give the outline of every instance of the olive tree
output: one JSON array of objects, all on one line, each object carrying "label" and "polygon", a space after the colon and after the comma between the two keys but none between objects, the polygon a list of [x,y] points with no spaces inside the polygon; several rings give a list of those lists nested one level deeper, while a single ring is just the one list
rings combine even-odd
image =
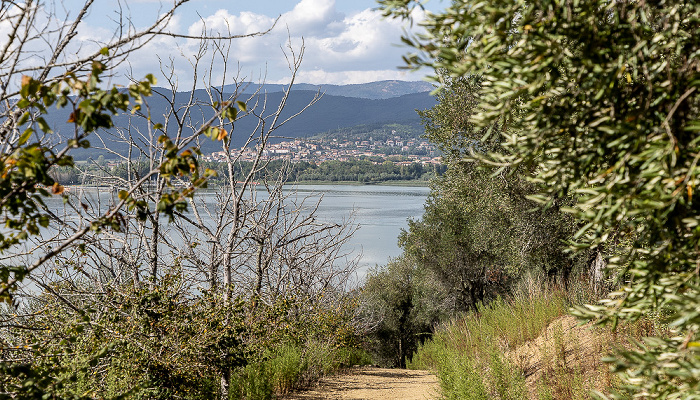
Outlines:
[{"label": "olive tree", "polygon": [[523,167],[508,168],[495,174],[465,160],[465,156],[474,153],[485,154],[490,151],[500,151],[500,144],[494,137],[484,138],[487,129],[481,128],[471,122],[471,117],[476,113],[481,89],[481,79],[477,76],[452,78],[442,74],[443,85],[437,95],[438,103],[433,108],[419,112],[426,129],[426,136],[444,152],[443,160],[448,166],[447,172],[433,182],[431,193],[425,206],[425,213],[421,219],[409,222],[409,229],[401,235],[400,242],[406,252],[435,274],[453,299],[452,310],[474,310],[483,302],[507,292],[509,288],[523,273],[536,269],[542,269],[544,274],[567,285],[572,271],[580,263],[580,259],[570,259],[562,254],[564,240],[573,236],[574,220],[555,207],[545,210],[538,210],[535,203],[526,197],[537,192],[537,185],[527,181],[528,169]]},{"label": "olive tree", "polygon": [[[427,33],[405,38],[417,51],[406,58],[411,67],[427,66],[446,70],[450,76],[479,75],[482,81],[479,109],[471,120],[478,127],[499,126],[483,133],[487,137],[498,136],[504,151],[473,157],[497,167],[527,166],[535,172],[529,179],[541,185],[539,194],[530,197],[548,207],[566,195],[576,196],[576,203],[564,209],[583,223],[568,247],[574,252],[614,244],[620,250],[607,259],[609,267],[627,279],[600,304],[579,308],[576,313],[585,317],[599,317],[615,326],[618,320],[634,320],[650,312],[661,312],[672,331],[671,336],[648,338],[636,351],[622,352],[610,360],[623,379],[626,389],[636,396],[652,398],[695,398],[700,390],[698,346],[700,290],[698,243],[700,236],[698,207],[695,191],[698,182],[700,151],[698,138],[700,38],[700,8],[693,2],[667,0],[658,2],[549,0],[545,1],[485,1],[455,0],[446,11],[429,15],[423,23]],[[418,2],[407,0],[381,0],[386,15],[407,18]]]},{"label": "olive tree", "polygon": [[386,266],[369,271],[360,295],[361,305],[358,317],[368,335],[368,342],[380,363],[404,369],[419,345],[431,335],[433,327],[447,311],[442,303],[446,296],[439,286],[433,282],[429,273],[408,256],[404,255],[398,258],[390,260]]}]

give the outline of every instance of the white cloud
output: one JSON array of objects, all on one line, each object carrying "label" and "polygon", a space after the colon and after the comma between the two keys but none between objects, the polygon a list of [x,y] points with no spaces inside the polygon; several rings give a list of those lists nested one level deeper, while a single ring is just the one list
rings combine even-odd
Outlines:
[{"label": "white cloud", "polygon": [[393,20],[384,20],[378,13],[367,10],[362,12],[344,19],[342,31],[337,36],[322,38],[313,37],[308,40],[309,48],[307,52],[311,56],[313,63],[325,64],[327,68],[338,70],[346,68],[359,68],[363,66],[369,69],[382,65],[386,67],[391,67],[389,58],[393,56],[399,57],[393,61],[394,66],[400,61],[400,53],[391,43],[397,41],[401,30],[401,25]]},{"label": "white cloud", "polygon": [[282,15],[281,19],[281,23],[287,26],[291,35],[298,36],[323,35],[334,30],[330,29],[335,21],[343,20],[343,15],[336,11],[335,0],[301,0],[293,9],[293,10]]},{"label": "white cloud", "polygon": [[228,10],[220,9],[213,14],[198,21],[188,27],[187,34],[194,36],[204,33],[215,36],[218,35],[224,36],[233,35],[244,35],[267,31],[274,24],[274,18],[249,12],[242,12],[238,15],[231,15]]},{"label": "white cloud", "polygon": [[[330,72],[322,70],[301,70],[297,75],[297,82],[320,84],[355,84],[386,80],[403,80],[410,81],[421,80],[424,75],[418,75],[405,71],[394,69],[386,70],[364,70],[344,71]],[[289,78],[287,77],[269,83],[276,83],[285,84],[289,82]]]},{"label": "white cloud", "polygon": [[[403,23],[397,20],[385,19],[379,13],[369,9],[349,15],[338,12],[334,0],[301,0],[289,11],[281,15],[274,29],[268,34],[262,37],[239,39],[231,42],[231,55],[248,74],[263,70],[273,80],[285,80],[284,76],[288,75],[287,64],[283,51],[289,42],[298,50],[303,40],[305,51],[302,66],[304,73],[299,74],[300,80],[312,83],[330,83],[335,79],[340,83],[353,83],[384,79],[399,79],[406,74],[395,69],[402,63],[401,57],[408,49],[396,46],[403,31]],[[224,35],[229,34],[247,34],[264,31],[274,24],[275,16],[244,12],[233,14],[229,10],[220,9],[213,14],[188,26],[187,32],[192,35],[199,34],[205,26],[208,33]],[[422,19],[422,15],[416,15],[417,20]],[[190,46],[193,54],[196,47]],[[421,74],[414,79],[421,79]]]},{"label": "white cloud", "polygon": [[[281,14],[275,28],[267,35],[218,43],[228,56],[228,73],[239,70],[251,80],[261,75],[267,76],[269,81],[283,81],[289,77],[288,65],[283,49],[287,49],[289,42],[298,53],[302,40],[305,45],[304,59],[297,81],[313,83],[356,83],[388,79],[420,79],[423,75],[410,75],[395,68],[402,64],[401,56],[409,49],[396,46],[403,31],[402,22],[382,18],[380,14],[369,9],[347,15],[338,11],[334,0],[300,0],[292,9]],[[136,78],[161,70],[159,59],[168,64],[172,61],[182,87],[189,87],[192,77],[192,62],[201,51],[200,41],[177,39],[170,36],[160,36],[153,39],[130,57],[123,70],[128,71]],[[274,24],[277,16],[244,11],[236,12],[222,8],[208,15],[177,14],[168,24],[168,31],[188,35],[198,35],[204,32],[213,36],[244,35],[266,31]],[[87,22],[81,22],[79,40],[71,47],[72,57],[88,54],[114,38],[113,20],[99,26],[94,18]],[[210,55],[201,59],[199,75],[223,76],[224,64],[221,59],[212,60]],[[209,51],[215,47],[209,42]],[[418,21],[422,15],[416,15]]]}]

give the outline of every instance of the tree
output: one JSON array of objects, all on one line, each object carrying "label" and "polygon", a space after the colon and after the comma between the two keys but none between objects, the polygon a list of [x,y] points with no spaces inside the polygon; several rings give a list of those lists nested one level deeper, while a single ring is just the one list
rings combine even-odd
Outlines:
[{"label": "tree", "polygon": [[559,279],[566,286],[569,277],[579,260],[569,259],[562,254],[563,241],[573,236],[574,221],[554,208],[547,210],[536,210],[536,204],[526,198],[537,191],[536,185],[526,181],[527,170],[521,167],[502,171],[496,174],[464,159],[469,154],[497,151],[500,145],[493,137],[483,140],[486,131],[469,122],[477,107],[481,84],[479,77],[450,78],[443,75],[444,84],[438,94],[438,104],[431,109],[419,112],[426,127],[426,136],[445,154],[443,158],[448,167],[447,173],[435,180],[421,220],[409,222],[409,230],[401,235],[400,242],[406,252],[416,259],[420,264],[437,275],[453,299],[452,310],[476,310],[479,304],[497,295],[507,292],[509,286],[525,272],[542,268],[545,275]]},{"label": "tree", "polygon": [[369,272],[361,294],[362,303],[360,316],[366,330],[374,340],[374,350],[378,357],[389,365],[404,368],[419,344],[429,337],[433,326],[444,311],[441,302],[444,292],[434,285],[428,274],[406,255],[390,261],[386,266]]},{"label": "tree", "polygon": [[[5,331],[12,342],[45,342],[41,348],[61,348],[61,340],[69,338],[64,351],[81,355],[76,362],[59,355],[43,366],[30,351],[18,359],[47,369],[54,365],[76,371],[80,383],[103,396],[121,395],[120,387],[139,387],[139,394],[154,398],[230,396],[230,381],[244,365],[281,340],[314,340],[330,323],[309,329],[296,326],[304,312],[321,318],[345,299],[344,289],[357,263],[346,258],[342,247],[355,229],[353,225],[317,221],[318,198],[302,197],[288,187],[288,168],[256,180],[269,166],[262,155],[272,134],[287,121],[280,118],[304,53],[289,56],[292,81],[279,104],[270,105],[260,92],[240,101],[242,78],[225,76],[217,86],[205,86],[206,98],[196,98],[194,85],[183,103],[178,100],[176,78],[167,79],[170,89],[153,89],[154,95],[166,99],[165,120],[158,126],[150,125],[150,104],[146,98],[133,118],[147,119],[146,129],[136,123],[95,133],[104,151],[111,151],[109,143],[121,142],[129,151],[111,153],[122,162],[116,170],[101,169],[99,180],[112,188],[106,192],[84,187],[65,195],[63,213],[46,206],[52,236],[41,236],[32,242],[36,248],[65,241],[84,229],[84,224],[129,194],[132,206],[121,212],[118,229],[106,229],[82,235],[79,250],[55,256],[28,278],[40,288],[24,287],[17,291],[24,302],[8,310]],[[198,176],[211,174],[197,164],[197,149],[173,153],[183,143],[197,140],[200,123],[207,127],[204,140],[218,140],[226,156],[220,187],[214,192],[194,194],[204,181],[197,177],[193,184],[179,168]],[[212,71],[200,70],[218,58],[227,66],[229,45],[226,40],[205,40],[197,56],[192,60],[193,74],[211,77]],[[231,135],[245,135],[246,146],[255,147],[258,156],[243,173],[242,150],[231,151]],[[23,324],[24,330],[43,330],[50,326],[78,326],[80,331],[63,330],[51,336],[18,333],[17,315],[34,315]],[[258,127],[250,133],[234,129],[235,122],[245,114],[259,119]],[[95,351],[99,339],[110,345],[88,368],[83,360]],[[89,372],[110,371],[111,379],[93,379]],[[65,384],[59,394],[78,392],[76,385]],[[339,335],[326,338],[330,345],[341,344],[344,338]],[[224,83],[234,80],[236,90],[224,90]],[[228,104],[237,108],[219,112],[219,108]],[[333,323],[344,328],[342,319]],[[154,132],[167,132],[167,138]],[[182,156],[173,161],[172,153]]]},{"label": "tree", "polygon": [[[3,1],[0,7],[0,20],[13,28],[0,54],[0,79],[4,82],[0,89],[3,152],[2,201],[0,205],[7,215],[6,226],[9,230],[0,236],[0,248],[5,252],[21,244],[48,224],[49,216],[41,210],[43,199],[51,194],[39,186],[51,188],[54,195],[63,195],[63,187],[48,174],[52,167],[74,166],[70,149],[91,146],[88,137],[99,129],[113,127],[112,116],[123,111],[140,112],[144,97],[149,96],[156,79],[151,75],[128,86],[127,90],[101,88],[101,76],[109,72],[147,42],[160,35],[190,38],[207,39],[206,33],[200,36],[179,35],[168,31],[167,26],[177,10],[189,0],[178,0],[148,27],[140,31],[123,31],[91,53],[75,55],[68,48],[79,33],[79,22],[92,9],[93,1],[87,0],[76,12],[75,17],[58,15],[53,8],[41,1],[27,1],[22,3]],[[211,124],[221,116],[231,118],[235,108],[233,104],[219,105],[210,121],[205,121],[186,137],[179,137],[174,141],[166,135],[157,135],[158,130],[163,133],[162,125],[149,119],[149,128],[160,140],[161,147],[168,150],[161,162],[151,165],[151,170],[129,191],[125,191],[113,207],[97,216],[74,235],[50,249],[36,248],[44,254],[35,254],[35,260],[24,266],[5,265],[0,268],[0,300],[9,301],[11,293],[24,278],[47,261],[69,248],[89,232],[99,230],[106,225],[118,230],[120,210],[126,206],[142,210],[146,205],[132,195],[151,175],[162,172],[167,176],[182,174],[190,178],[194,187],[203,185],[206,179],[196,167],[197,159],[185,149],[203,133],[212,134]],[[43,116],[53,104],[66,111],[66,118],[73,126],[72,137],[58,141]],[[191,191],[170,190],[167,196],[161,196],[163,211],[170,213],[184,202],[173,202],[180,194],[189,195]],[[45,18],[55,21],[57,26],[36,27],[37,21]],[[48,53],[37,52],[31,47],[40,43],[48,46]],[[233,39],[241,36],[231,35],[227,37],[216,36],[219,40]]]},{"label": "tree", "polygon": [[[257,142],[261,153],[271,133],[286,121],[278,121],[286,99],[269,113],[264,95],[257,98],[264,106],[238,101],[239,90],[227,93],[212,87],[212,71],[208,71],[209,103],[197,102],[192,95],[184,105],[172,100],[163,121],[152,120],[147,97],[153,94],[167,98],[168,92],[154,89],[155,80],[151,75],[124,88],[102,89],[101,77],[153,37],[165,35],[201,40],[201,51],[193,62],[195,77],[205,53],[228,60],[227,42],[242,36],[185,36],[166,31],[167,23],[185,0],[180,0],[144,31],[118,35],[94,54],[69,59],[66,48],[78,33],[80,19],[89,11],[94,1],[86,1],[75,20],[66,18],[56,31],[35,26],[36,17],[46,10],[41,2],[1,2],[0,19],[14,27],[0,59],[0,75],[5,83],[0,94],[3,104],[3,168],[0,189],[7,230],[0,236],[3,264],[0,268],[0,298],[8,303],[0,312],[0,356],[3,360],[0,391],[12,396],[84,398],[74,381],[81,376],[105,396],[120,396],[127,388],[152,390],[148,396],[167,397],[189,392],[227,395],[227,380],[233,368],[246,362],[240,358],[249,343],[243,343],[242,321],[261,320],[259,315],[248,316],[232,293],[231,265],[249,237],[240,235],[251,220],[260,223],[275,222],[267,235],[282,235],[286,253],[299,253],[298,264],[283,264],[298,275],[315,278],[306,288],[331,291],[345,280],[332,268],[348,231],[342,226],[313,223],[313,208],[308,219],[288,213],[281,192],[284,180],[275,183],[267,201],[256,201],[250,174],[241,189],[229,161],[229,196],[223,202],[215,224],[220,242],[211,246],[213,257],[206,260],[208,292],[200,288],[189,267],[200,267],[172,238],[171,232],[182,232],[185,238],[207,233],[208,226],[196,218],[176,223],[201,209],[192,198],[196,190],[205,186],[211,171],[199,168],[197,144],[203,135],[227,148],[234,122],[246,112],[259,116],[259,131],[249,133],[249,144]],[[69,151],[96,141],[107,150],[110,136],[129,145],[123,177],[113,176],[110,183],[116,190],[90,197],[83,192],[67,193],[50,169],[75,167]],[[75,129],[65,142],[52,133],[43,116],[53,104],[66,110],[66,117]],[[139,378],[122,384],[89,378],[96,371],[112,367]],[[50,58],[38,68],[24,62],[32,55],[31,44],[40,41],[51,45]],[[125,112],[146,124],[114,127],[113,116]],[[49,190],[64,200],[63,214],[48,206]],[[175,75],[166,76],[173,100],[178,83]],[[311,254],[312,242],[327,241],[327,247]],[[290,69],[297,70],[302,55],[291,55]],[[272,301],[255,309],[276,309]],[[119,359],[118,353],[132,354],[132,359]],[[103,168],[99,175],[103,182],[108,171]],[[12,87],[22,73],[21,86]],[[317,270],[304,269],[316,262]],[[208,368],[191,368],[204,362]],[[221,388],[211,380],[221,378]],[[184,242],[194,249],[196,241]],[[177,383],[178,376],[190,381]]]},{"label": "tree", "polygon": [[[577,196],[575,205],[561,208],[583,222],[569,246],[571,251],[614,245],[620,250],[608,259],[610,269],[627,278],[600,306],[589,305],[576,311],[583,317],[599,317],[616,327],[618,320],[634,320],[649,313],[660,313],[674,332],[668,337],[649,338],[635,351],[618,353],[611,361],[631,394],[653,398],[693,398],[700,390],[697,372],[700,362],[696,350],[700,321],[696,311],[700,303],[700,280],[698,273],[699,210],[694,195],[698,177],[698,121],[700,105],[698,68],[700,9],[696,3],[677,1],[647,2],[621,1],[497,1],[488,3],[459,0],[443,12],[429,16],[424,25],[428,33],[405,39],[419,52],[406,58],[410,66],[427,66],[446,70],[452,76],[478,75],[483,80],[479,110],[471,120],[480,129],[500,122],[500,129],[484,132],[488,136],[498,135],[505,151],[475,158],[497,166],[528,166],[534,173],[530,179],[541,184],[539,195],[530,197],[548,206],[567,195]],[[417,2],[406,0],[382,0],[386,14],[405,18]]]}]

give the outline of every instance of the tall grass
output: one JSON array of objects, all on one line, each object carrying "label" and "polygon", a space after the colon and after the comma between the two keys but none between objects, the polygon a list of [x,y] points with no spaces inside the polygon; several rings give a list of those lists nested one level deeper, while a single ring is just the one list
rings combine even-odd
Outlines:
[{"label": "tall grass", "polygon": [[[515,288],[513,297],[500,298],[479,309],[478,313],[465,314],[439,326],[432,340],[419,347],[410,364],[411,368],[430,369],[436,371],[441,383],[443,396],[447,399],[496,399],[507,400],[526,399],[529,395],[523,371],[507,356],[508,352],[538,337],[555,320],[566,314],[571,305],[594,300],[585,284],[572,283],[567,291],[546,285],[535,277],[527,277]],[[542,398],[547,398],[548,391],[542,390]]]},{"label": "tall grass", "polygon": [[471,313],[463,315],[439,326],[432,340],[425,343],[413,357],[412,363],[413,367],[428,368],[439,367],[440,361],[443,355],[439,349],[446,348],[463,355],[472,357],[476,355],[488,354],[495,349],[508,349],[533,339],[538,336],[549,323],[566,312],[568,308],[566,296],[560,291],[544,291],[527,301],[517,301],[501,298],[480,309],[478,314]]}]

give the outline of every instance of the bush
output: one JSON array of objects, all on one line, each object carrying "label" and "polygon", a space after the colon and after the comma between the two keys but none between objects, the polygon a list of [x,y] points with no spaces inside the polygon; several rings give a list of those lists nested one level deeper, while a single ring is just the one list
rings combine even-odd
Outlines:
[{"label": "bush", "polygon": [[259,362],[257,363],[252,363],[236,371],[232,375],[229,388],[229,399],[260,400],[268,400],[273,398],[274,391],[270,372],[265,362]]},{"label": "bush", "polygon": [[365,352],[359,349],[343,347],[336,347],[328,343],[312,341],[302,346],[290,343],[281,344],[275,348],[265,351],[265,355],[259,360],[238,369],[232,373],[230,399],[245,400],[266,400],[278,395],[284,395],[290,392],[307,386],[324,376],[338,371],[348,365],[366,365],[372,361]]},{"label": "bush", "polygon": [[[229,302],[204,291],[193,297],[181,292],[177,277],[168,277],[156,285],[136,290],[129,286],[115,287],[108,293],[80,298],[75,296],[74,304],[87,311],[78,313],[52,296],[40,296],[22,312],[32,316],[23,327],[9,332],[23,343],[42,343],[37,349],[27,348],[13,354],[14,362],[0,367],[0,391],[17,392],[20,387],[33,380],[46,389],[32,390],[39,398],[46,391],[68,398],[86,393],[103,398],[163,398],[208,399],[222,396],[222,379],[229,378],[230,398],[247,399],[263,399],[304,386],[346,365],[368,360],[356,349],[359,341],[351,320],[354,304],[349,297],[338,296],[319,299],[283,298],[273,304],[256,303],[242,298]],[[43,379],[41,375],[61,378]]]}]

